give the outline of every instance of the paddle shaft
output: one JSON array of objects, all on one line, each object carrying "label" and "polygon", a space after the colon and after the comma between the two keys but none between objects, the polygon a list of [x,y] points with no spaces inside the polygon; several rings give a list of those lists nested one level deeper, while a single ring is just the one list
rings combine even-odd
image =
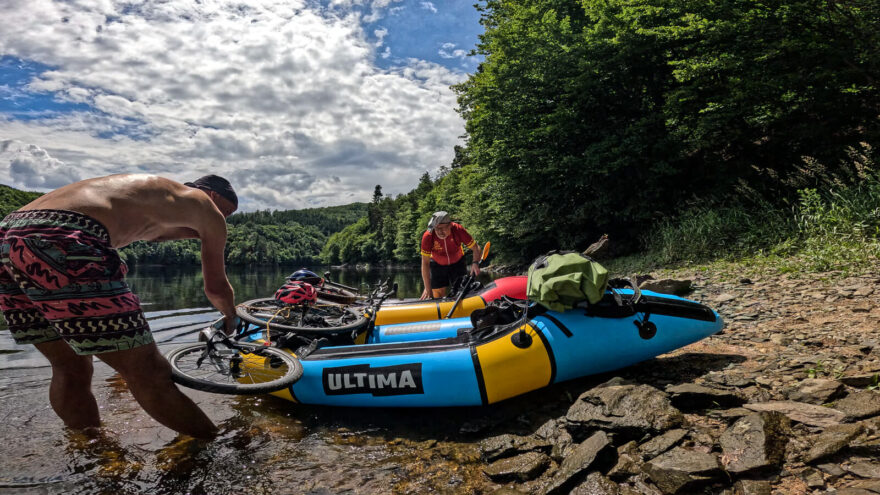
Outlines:
[{"label": "paddle shaft", "polygon": [[[446,315],[444,319],[449,319],[463,298],[465,293],[473,281],[474,277],[473,271],[472,270],[467,279],[453,305],[449,312]],[[480,261],[477,266],[483,267],[483,264],[487,257],[491,243],[487,242],[483,247]]]}]

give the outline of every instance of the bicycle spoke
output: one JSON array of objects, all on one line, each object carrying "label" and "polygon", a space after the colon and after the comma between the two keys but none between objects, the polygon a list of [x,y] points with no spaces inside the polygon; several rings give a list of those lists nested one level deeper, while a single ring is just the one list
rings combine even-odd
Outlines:
[{"label": "bicycle spoke", "polygon": [[[283,363],[273,367],[276,363],[264,363],[269,358],[260,356],[255,353],[250,353],[246,356],[242,356],[238,351],[231,349],[215,350],[209,357],[210,364],[205,362],[198,363],[202,351],[183,354],[176,360],[176,366],[183,373],[194,378],[217,383],[242,384],[253,384],[269,382],[285,374],[289,368]],[[242,357],[244,362],[239,368],[239,373],[232,372],[232,360],[238,357]]]},{"label": "bicycle spoke", "polygon": [[263,298],[250,301],[240,304],[236,309],[239,316],[248,323],[272,330],[282,331],[331,332],[338,331],[343,332],[353,330],[365,324],[366,320],[361,311],[352,307],[330,304],[320,304],[306,307],[299,305],[288,305],[271,298]]}]

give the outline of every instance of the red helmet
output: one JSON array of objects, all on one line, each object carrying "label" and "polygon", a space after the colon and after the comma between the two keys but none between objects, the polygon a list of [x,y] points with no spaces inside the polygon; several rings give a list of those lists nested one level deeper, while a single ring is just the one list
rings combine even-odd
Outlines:
[{"label": "red helmet", "polygon": [[315,289],[311,284],[299,281],[289,281],[275,292],[275,299],[288,304],[312,304],[316,302],[317,297],[317,293]]}]

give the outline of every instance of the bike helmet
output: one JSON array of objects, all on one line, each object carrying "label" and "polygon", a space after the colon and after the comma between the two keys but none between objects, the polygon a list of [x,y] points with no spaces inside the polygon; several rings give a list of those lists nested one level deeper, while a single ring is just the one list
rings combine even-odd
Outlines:
[{"label": "bike helmet", "polygon": [[287,277],[287,281],[300,281],[319,286],[323,284],[323,279],[315,273],[309,270],[305,269],[301,269],[296,271],[292,274]]},{"label": "bike helmet", "polygon": [[315,304],[317,297],[317,292],[313,286],[309,283],[297,281],[289,281],[275,292],[275,299],[288,304]]}]

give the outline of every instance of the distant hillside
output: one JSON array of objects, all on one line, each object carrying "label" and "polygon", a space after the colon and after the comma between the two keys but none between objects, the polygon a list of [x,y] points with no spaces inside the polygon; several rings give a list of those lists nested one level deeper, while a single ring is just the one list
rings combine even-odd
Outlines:
[{"label": "distant hillside", "polygon": [[5,185],[0,184],[0,218],[4,217],[9,213],[32,201],[43,194],[42,193],[34,192],[21,191]]},{"label": "distant hillside", "polygon": [[296,210],[262,211],[236,214],[227,219],[230,225],[256,224],[267,225],[280,225],[295,222],[305,226],[315,226],[326,236],[340,231],[352,224],[367,214],[368,207],[366,203],[352,203],[347,205]]},{"label": "distant hillside", "polygon": [[[268,211],[235,214],[228,219],[229,231],[226,252],[227,264],[233,265],[248,264],[267,264],[314,263],[319,261],[319,255],[329,236],[366,217],[368,207],[366,203],[353,203],[348,205],[298,210]],[[159,243],[137,242],[120,250],[123,258],[130,263],[177,265],[198,264],[200,259],[199,243],[195,240],[184,240]],[[0,184],[0,218],[39,197],[41,193],[22,191]]]}]

